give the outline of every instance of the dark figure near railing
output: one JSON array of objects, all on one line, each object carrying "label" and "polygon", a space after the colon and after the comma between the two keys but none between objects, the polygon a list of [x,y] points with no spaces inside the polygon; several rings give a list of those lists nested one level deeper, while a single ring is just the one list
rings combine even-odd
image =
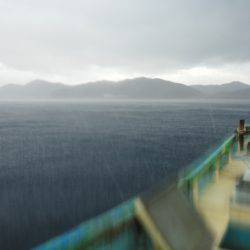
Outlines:
[{"label": "dark figure near railing", "polygon": [[244,149],[244,135],[246,131],[245,126],[245,120],[243,119],[242,118],[239,122],[238,134],[239,138],[240,151],[243,151]]}]

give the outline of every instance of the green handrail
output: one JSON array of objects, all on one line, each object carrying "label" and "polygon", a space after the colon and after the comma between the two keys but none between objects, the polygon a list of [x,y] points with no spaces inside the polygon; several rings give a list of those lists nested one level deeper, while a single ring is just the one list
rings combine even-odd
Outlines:
[{"label": "green handrail", "polygon": [[217,148],[203,161],[200,164],[196,165],[192,164],[188,169],[185,174],[182,175],[179,181],[179,186],[181,186],[187,184],[187,182],[191,183],[198,178],[202,177],[203,174],[207,173],[207,169],[209,171],[211,166],[213,169],[213,166],[217,159],[221,157],[222,155],[227,154],[230,152],[230,147],[234,142],[236,139],[236,134],[233,134],[228,138]]}]

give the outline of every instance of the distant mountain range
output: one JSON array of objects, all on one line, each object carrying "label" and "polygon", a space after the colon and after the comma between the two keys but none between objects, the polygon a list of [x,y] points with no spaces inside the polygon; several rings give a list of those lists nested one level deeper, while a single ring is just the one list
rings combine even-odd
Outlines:
[{"label": "distant mountain range", "polygon": [[78,99],[87,99],[91,98],[106,99],[200,99],[213,98],[246,99],[250,98],[250,85],[240,82],[234,82],[218,85],[194,85],[188,86],[180,83],[176,83],[156,78],[148,78],[140,77],[142,78],[127,79],[119,82],[103,81],[91,82],[74,86],[71,86],[60,83],[56,83],[40,80],[33,81],[22,86],[14,84],[11,84],[0,87],[0,99]]},{"label": "distant mountain range", "polygon": [[[250,92],[250,85],[240,82],[236,81],[228,83],[219,85],[192,85],[192,87],[199,91],[203,94],[208,97],[219,98],[241,98],[241,93],[244,93],[247,89],[249,92],[250,95]],[[250,97],[250,96],[249,94],[248,97]]]}]

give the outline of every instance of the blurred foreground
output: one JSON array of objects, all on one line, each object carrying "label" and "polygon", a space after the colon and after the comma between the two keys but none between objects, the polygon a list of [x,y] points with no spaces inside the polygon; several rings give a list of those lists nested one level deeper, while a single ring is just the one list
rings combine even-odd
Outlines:
[{"label": "blurred foreground", "polygon": [[245,125],[245,121],[241,120],[237,133],[230,137],[206,158],[202,162],[196,163],[177,180],[169,176],[166,182],[159,184],[156,188],[145,194],[128,201],[100,216],[84,223],[70,232],[56,238],[42,245],[38,249],[131,249],[214,249],[222,248],[231,249],[250,249],[250,148],[250,127]]}]

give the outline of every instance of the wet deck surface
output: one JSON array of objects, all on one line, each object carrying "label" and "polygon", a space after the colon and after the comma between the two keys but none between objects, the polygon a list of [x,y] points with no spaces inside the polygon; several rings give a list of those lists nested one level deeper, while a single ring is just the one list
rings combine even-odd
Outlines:
[{"label": "wet deck surface", "polygon": [[230,160],[229,164],[220,172],[219,178],[210,184],[204,192],[199,198],[197,202],[197,206],[198,210],[206,222],[212,233],[214,237],[215,241],[215,245],[218,246],[226,230],[229,220],[230,201],[234,193],[236,183],[239,178],[243,175],[247,168],[247,165],[245,161],[240,159],[236,159]]}]

